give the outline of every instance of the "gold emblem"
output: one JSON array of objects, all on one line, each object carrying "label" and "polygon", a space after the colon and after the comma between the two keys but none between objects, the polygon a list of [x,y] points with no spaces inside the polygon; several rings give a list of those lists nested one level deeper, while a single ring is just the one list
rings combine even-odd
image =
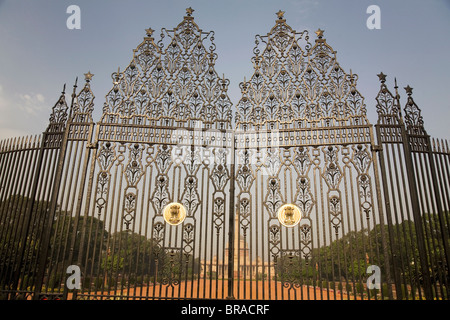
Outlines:
[{"label": "gold emblem", "polygon": [[293,227],[298,224],[301,219],[301,213],[298,207],[294,205],[290,204],[286,204],[279,208],[278,213],[278,218],[281,224],[282,224],[287,227]]},{"label": "gold emblem", "polygon": [[169,204],[164,208],[163,212],[164,220],[171,225],[177,225],[183,222],[186,216],[186,211],[183,205],[174,202]]}]

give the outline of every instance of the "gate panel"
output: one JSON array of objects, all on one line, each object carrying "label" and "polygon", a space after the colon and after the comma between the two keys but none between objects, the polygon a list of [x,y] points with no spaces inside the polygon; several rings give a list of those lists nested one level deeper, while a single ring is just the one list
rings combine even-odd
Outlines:
[{"label": "gate panel", "polygon": [[[74,254],[74,240],[79,237],[79,223],[85,194],[87,170],[91,149],[90,141],[93,133],[92,113],[94,96],[90,88],[90,80],[92,76],[89,72],[86,76],[86,83],[80,92],[76,94],[77,82],[73,89],[71,106],[63,108],[55,106],[50,121],[50,128],[57,125],[62,126],[60,150],[59,157],[54,165],[55,171],[52,189],[49,190],[51,196],[45,221],[44,230],[40,238],[41,245],[35,274],[36,278],[34,284],[34,299],[42,299],[46,300],[67,298],[67,286],[65,280],[67,279],[68,267],[73,264]],[[60,119],[59,121],[51,119],[53,118]]]},{"label": "gate panel", "polygon": [[106,97],[103,116],[96,128],[88,178],[87,192],[83,200],[78,225],[79,237],[72,237],[74,263],[82,268],[83,284],[80,289],[69,293],[69,299],[143,299],[224,298],[228,296],[227,233],[231,183],[230,178],[234,141],[231,125],[231,104],[226,94],[229,81],[218,76],[214,69],[214,55],[213,33],[204,33],[196,26],[189,10],[187,16],[174,30],[163,30],[161,41],[157,45],[152,36],[153,30],[148,29],[143,42],[136,48],[131,62],[124,70],[113,73],[114,86]]},{"label": "gate panel", "polygon": [[38,284],[42,282],[44,266],[46,262],[47,238],[52,221],[53,202],[59,165],[63,160],[64,133],[66,124],[68,107],[66,103],[64,89],[59,99],[53,107],[48,128],[41,136],[33,138],[29,137],[3,143],[1,150],[1,160],[2,164],[1,175],[2,183],[0,211],[1,228],[0,232],[1,250],[0,282],[2,295],[8,299],[39,299],[39,293]]},{"label": "gate panel", "polygon": [[[299,33],[289,27],[280,12],[276,24],[266,36],[257,36],[254,61],[254,73],[248,82],[241,83],[242,97],[238,104],[236,118],[237,140],[236,195],[237,223],[240,227],[235,229],[237,250],[235,268],[237,283],[236,294],[238,298],[253,299],[380,299],[392,294],[389,279],[387,247],[384,241],[384,215],[379,203],[380,192],[372,129],[368,122],[363,98],[356,88],[357,75],[345,73],[336,60],[336,52],[325,42],[322,29],[316,32],[318,38],[312,46],[307,31]],[[382,286],[374,290],[367,288],[367,267],[377,265],[384,276]],[[292,210],[301,213],[296,220]]]},{"label": "gate panel", "polygon": [[402,117],[398,88],[395,80],[395,96],[390,92],[385,83],[387,76],[380,72],[381,89],[377,97],[377,109],[379,118],[376,128],[378,140],[382,147],[379,154],[384,188],[384,197],[388,219],[390,247],[392,251],[392,272],[394,276],[397,295],[399,299],[448,298],[448,265],[449,261],[448,222],[448,200],[445,193],[449,186],[443,174],[447,169],[445,162],[438,162],[446,157],[446,151],[433,145],[423,126],[421,112],[412,98],[412,87],[405,87],[408,97],[404,110],[406,116]]},{"label": "gate panel", "polygon": [[[254,299],[351,299],[362,298],[365,290],[357,291],[358,286],[366,285],[366,268],[374,263],[385,271],[384,244],[382,240],[383,224],[378,216],[377,187],[369,143],[350,146],[325,146],[317,147],[299,146],[237,150],[241,160],[237,166],[237,207],[235,245],[239,254],[235,254],[235,270],[237,298]],[[291,227],[279,219],[279,209],[288,204],[296,205],[302,214],[298,224]]]},{"label": "gate panel", "polygon": [[[41,231],[37,223],[42,217],[46,202],[37,200],[40,204],[37,210],[32,211],[32,199],[37,197],[32,187],[37,179],[37,175],[41,175],[41,170],[37,165],[43,152],[41,147],[42,141],[42,136],[4,141],[1,146],[1,201],[0,205],[1,221],[0,239],[1,247],[0,265],[2,299],[18,299],[32,296],[32,291],[29,287],[33,281],[32,277],[27,276],[36,264],[36,254],[31,243]],[[25,252],[31,252],[25,256],[30,258],[24,259]]]},{"label": "gate panel", "polygon": [[[225,234],[226,222],[225,213],[228,208],[228,198],[225,193],[225,188],[229,188],[228,163],[229,151],[221,147],[196,147],[177,145],[150,145],[143,143],[129,143],[100,141],[93,178],[92,198],[88,217],[83,224],[89,238],[99,237],[98,247],[87,251],[84,260],[79,262],[88,269],[85,278],[91,279],[76,296],[80,299],[85,298],[224,298],[226,294],[223,273],[227,270],[218,269],[213,260],[224,260]],[[184,207],[186,217],[180,224],[167,218],[165,210],[172,202]]]}]

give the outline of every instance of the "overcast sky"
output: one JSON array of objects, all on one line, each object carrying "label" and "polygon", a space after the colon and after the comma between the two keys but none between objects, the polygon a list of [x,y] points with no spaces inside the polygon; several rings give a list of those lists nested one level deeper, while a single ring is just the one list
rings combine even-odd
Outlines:
[{"label": "overcast sky", "polygon": [[[406,102],[404,87],[408,85],[414,88],[413,97],[422,110],[426,129],[434,137],[450,139],[450,0],[398,0],[394,1],[338,0],[321,1],[315,0],[169,0],[161,1],[137,0],[127,1],[97,0],[93,1],[69,0],[0,0],[0,139],[39,133],[46,129],[51,109],[59,97],[63,84],[67,84],[67,100],[77,75],[83,84],[84,74],[89,71],[94,74],[91,87],[96,97],[94,120],[99,119],[105,96],[112,86],[111,74],[119,67],[123,70],[131,61],[133,49],[144,39],[145,29],[150,27],[156,31],[154,35],[158,40],[161,28],[173,29],[182,21],[186,7],[193,7],[195,21],[203,31],[214,30],[217,55],[216,71],[230,80],[229,95],[234,105],[240,100],[239,84],[245,77],[249,79],[253,72],[251,60],[256,34],[265,35],[274,26],[278,9],[284,11],[287,23],[297,31],[309,30],[313,42],[317,28],[325,30],[324,38],[337,52],[337,60],[347,73],[351,70],[359,76],[358,89],[365,98],[369,119],[372,123],[376,122],[375,97],[379,89],[377,74],[381,71],[388,75],[387,83],[392,90],[395,76],[401,89],[402,105]],[[69,5],[78,5],[81,10],[81,30],[69,30],[66,25],[67,15],[66,10]],[[369,30],[366,25],[367,9],[371,5],[378,5],[381,10],[381,30]]]}]

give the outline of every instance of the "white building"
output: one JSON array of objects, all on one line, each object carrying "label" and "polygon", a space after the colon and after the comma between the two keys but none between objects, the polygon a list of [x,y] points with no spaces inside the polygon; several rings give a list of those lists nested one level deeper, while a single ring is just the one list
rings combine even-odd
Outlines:
[{"label": "white building", "polygon": [[[236,237],[234,243],[234,277],[244,279],[261,279],[263,276],[267,278],[274,276],[275,270],[272,264],[268,261],[263,261],[259,256],[252,260],[250,258],[250,251],[244,236],[239,233],[239,237]],[[216,255],[209,261],[201,260],[201,276],[215,278],[216,276],[219,278],[228,278],[228,266],[229,248],[227,243],[225,250],[224,259],[219,261]],[[235,222],[235,234],[238,234],[239,224],[238,215],[236,215]]]}]

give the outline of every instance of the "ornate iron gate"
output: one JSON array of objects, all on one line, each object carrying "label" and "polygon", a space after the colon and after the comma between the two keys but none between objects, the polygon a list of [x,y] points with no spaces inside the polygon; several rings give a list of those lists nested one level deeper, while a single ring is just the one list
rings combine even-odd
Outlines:
[{"label": "ornate iron gate", "polygon": [[[190,7],[182,22],[172,30],[163,29],[157,43],[150,28],[127,67],[112,74],[113,88],[107,93],[100,122],[93,123],[94,95],[90,88],[91,72],[85,73],[85,85],[77,92],[77,81],[68,106],[64,89],[52,112],[49,126],[41,137],[9,140],[0,144],[0,244],[0,291],[3,299],[181,299],[185,298],[218,299],[418,299],[449,298],[449,152],[447,142],[431,140],[425,131],[419,109],[412,99],[412,88],[406,87],[408,99],[402,116],[397,84],[393,95],[387,86],[385,74],[380,73],[381,88],[376,100],[379,119],[374,128],[367,119],[364,99],[357,89],[357,74],[345,72],[337,61],[336,54],[319,29],[313,45],[307,31],[297,32],[287,25],[281,10],[274,26],[266,36],[257,36],[253,59],[254,74],[239,85],[243,94],[236,107],[234,126],[232,105],[227,93],[229,81],[215,72],[214,32],[204,32],[195,24]],[[81,269],[80,283],[71,281],[69,265]]]}]

